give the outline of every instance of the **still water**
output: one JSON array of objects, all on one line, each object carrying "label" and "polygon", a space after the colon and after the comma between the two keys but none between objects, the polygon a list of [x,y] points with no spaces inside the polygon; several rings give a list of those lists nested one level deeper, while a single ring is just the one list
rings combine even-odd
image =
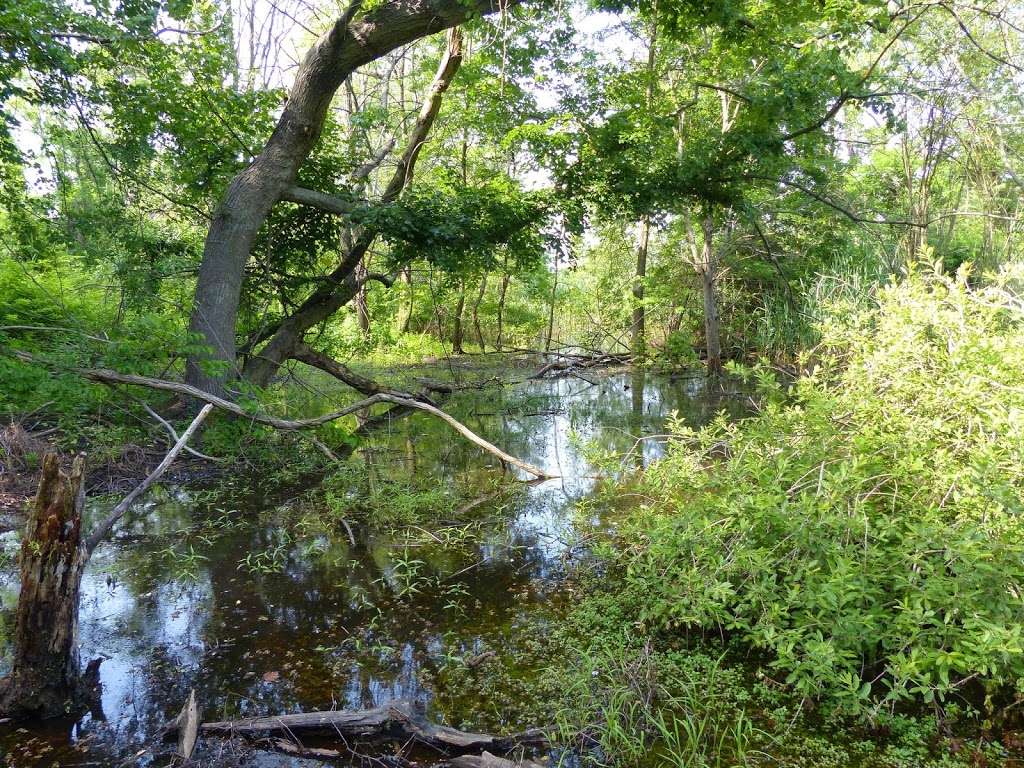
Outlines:
[{"label": "still water", "polygon": [[[512,482],[495,460],[425,413],[398,420],[366,441],[349,460],[360,484],[274,488],[256,478],[217,487],[215,493],[179,488],[165,490],[139,510],[114,540],[98,549],[83,580],[80,627],[83,662],[101,656],[102,702],[81,719],[0,726],[0,752],[7,766],[100,766],[166,764],[153,738],[195,688],[205,721],[318,709],[372,707],[400,698],[421,701],[434,721],[494,733],[522,728],[529,680],[537,673],[534,651],[568,600],[563,577],[587,549],[574,527],[594,510],[579,503],[593,494],[599,473],[592,463],[595,453],[626,454],[626,468],[643,467],[661,455],[666,421],[673,412],[689,425],[701,425],[722,410],[736,414],[745,407],[743,399],[702,378],[621,373],[545,380],[453,396],[445,408],[482,436],[511,453],[561,477],[541,483]],[[358,508],[358,493],[414,476],[433,506],[427,531],[409,517],[407,495],[386,495],[370,517],[346,516],[345,504]],[[2,581],[2,621],[11,623],[18,590],[13,564]],[[266,752],[247,755],[246,765],[284,766],[317,764]],[[208,765],[224,759],[224,746],[206,738],[199,756]]]}]

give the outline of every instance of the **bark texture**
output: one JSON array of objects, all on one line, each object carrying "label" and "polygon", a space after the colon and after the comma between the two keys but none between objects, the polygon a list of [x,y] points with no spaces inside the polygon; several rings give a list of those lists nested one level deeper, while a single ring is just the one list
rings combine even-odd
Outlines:
[{"label": "bark texture", "polygon": [[70,475],[61,473],[57,456],[49,452],[44,458],[40,483],[24,536],[20,556],[21,589],[16,613],[11,674],[0,683],[0,714],[16,716],[51,717],[61,715],[76,707],[81,698],[78,644],[78,611],[81,576],[89,556],[81,535],[81,516],[84,503],[84,458],[75,459]]},{"label": "bark texture", "polygon": [[339,86],[355,69],[388,53],[398,47],[438,31],[458,25],[475,13],[499,10],[488,0],[479,5],[458,0],[391,0],[362,15],[357,0],[311,48],[300,65],[278,124],[257,158],[233,179],[216,211],[207,235],[196,287],[189,330],[200,337],[210,349],[209,356],[188,358],[187,382],[211,394],[222,394],[228,379],[237,373],[235,334],[236,319],[245,267],[255,238],[273,205],[293,186],[298,171],[319,138],[331,100]]}]

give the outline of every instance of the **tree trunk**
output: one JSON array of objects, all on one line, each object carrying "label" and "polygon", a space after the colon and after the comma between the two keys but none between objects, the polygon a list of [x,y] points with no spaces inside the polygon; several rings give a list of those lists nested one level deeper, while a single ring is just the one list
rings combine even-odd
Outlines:
[{"label": "tree trunk", "polygon": [[399,277],[400,282],[405,285],[405,290],[407,295],[400,307],[396,325],[399,335],[408,333],[413,312],[414,293],[413,289],[411,268],[406,267],[401,270]]},{"label": "tree trunk", "polygon": [[504,319],[504,313],[507,291],[511,277],[507,272],[502,275],[502,280],[500,286],[498,307],[497,308],[497,335],[495,345],[497,351],[502,351],[503,347]]},{"label": "tree trunk", "polygon": [[[356,236],[353,244],[335,269],[292,315],[281,324],[268,343],[246,363],[244,374],[248,381],[262,387],[269,384],[281,364],[290,358],[308,330],[331,316],[355,297],[363,286],[355,273],[377,236],[376,231],[365,229]],[[460,67],[462,56],[462,36],[458,29],[449,31],[447,48],[404,150],[381,198],[381,203],[393,202],[412,180],[417,159],[440,109],[442,97]]]},{"label": "tree trunk", "polygon": [[650,229],[649,217],[645,216],[641,221],[640,237],[637,252],[636,267],[632,292],[634,301],[632,320],[632,327],[631,350],[637,361],[642,361],[646,353],[645,327],[646,323],[645,309],[643,304]]},{"label": "tree trunk", "polygon": [[51,453],[44,457],[41,480],[22,543],[20,557],[21,585],[15,623],[11,674],[0,683],[0,711],[5,715],[28,715],[50,717],[66,714],[80,703],[81,697],[78,644],[78,611],[81,576],[90,555],[81,537],[81,516],[84,503],[84,458],[76,457],[70,476],[60,472],[57,456]]},{"label": "tree trunk", "polygon": [[270,383],[282,363],[288,360],[301,343],[307,330],[330,317],[355,296],[359,287],[353,275],[348,277],[340,286],[322,287],[303,303],[300,308],[282,323],[268,343],[248,360],[244,371],[246,380],[259,387],[265,387]]},{"label": "tree trunk", "polygon": [[478,292],[475,300],[472,306],[472,319],[477,340],[481,352],[485,352],[486,349],[479,318],[479,309],[486,292],[488,275],[484,274],[480,282]]},{"label": "tree trunk", "polygon": [[709,373],[716,375],[720,373],[722,368],[719,314],[715,286],[717,271],[716,256],[713,249],[713,222],[711,216],[705,216],[702,223],[703,235],[702,257],[699,269],[702,281],[703,301],[705,325],[707,368]]},{"label": "tree trunk", "polygon": [[354,275],[359,286],[355,298],[355,305],[358,325],[363,336],[368,337],[370,329],[370,320],[367,296],[368,288],[365,281],[368,273],[368,269],[364,259],[357,266]]},{"label": "tree trunk", "polygon": [[[642,363],[646,356],[646,313],[644,304],[645,286],[650,229],[650,217],[646,215],[641,220],[640,240],[637,251],[636,264],[633,286],[633,303],[631,349],[636,362]],[[652,9],[653,18],[650,25],[646,74],[645,102],[648,111],[653,114],[655,92],[657,81],[656,56],[657,48],[657,0],[653,0]]]},{"label": "tree trunk", "polygon": [[452,348],[453,354],[464,355],[463,342],[464,333],[463,330],[463,318],[465,307],[465,285],[464,281],[460,281],[459,285],[457,302],[453,319]]},{"label": "tree trunk", "polygon": [[550,352],[553,334],[555,315],[559,270],[559,262],[558,255],[556,252],[554,260],[554,267],[551,294],[550,295],[548,324],[544,347],[544,352]]},{"label": "tree trunk", "polygon": [[481,5],[453,0],[400,0],[379,5],[362,15],[359,2],[352,5],[311,48],[300,65],[278,124],[259,155],[233,179],[215,213],[207,236],[197,281],[189,330],[200,337],[210,349],[207,355],[189,355],[186,376],[189,383],[213,395],[222,393],[229,378],[237,372],[235,329],[244,272],[255,237],[273,206],[294,182],[298,171],[318,141],[330,103],[338,87],[356,68],[380,57],[398,47],[438,31],[458,25],[476,13],[498,10],[487,0]]}]

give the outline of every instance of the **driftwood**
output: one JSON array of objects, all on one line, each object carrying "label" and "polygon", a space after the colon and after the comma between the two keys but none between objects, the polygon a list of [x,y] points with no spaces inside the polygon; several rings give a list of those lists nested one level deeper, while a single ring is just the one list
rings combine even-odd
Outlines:
[{"label": "driftwood", "polygon": [[[411,741],[440,750],[448,754],[458,754],[488,750],[505,753],[519,746],[540,746],[547,743],[547,738],[541,730],[532,730],[508,736],[498,736],[463,731],[431,723],[424,718],[412,701],[398,700],[387,705],[371,709],[351,711],[342,710],[301,713],[217,722],[203,723],[199,730],[203,733],[257,737],[279,735],[292,736],[297,733],[314,733],[333,734],[343,737],[371,739],[392,738]],[[177,723],[171,723],[167,730],[172,731],[177,727]]]},{"label": "driftwood", "polygon": [[455,757],[447,762],[454,768],[541,768],[538,763],[527,760],[517,761],[497,756],[487,751],[483,751],[480,755],[464,755]]},{"label": "driftwood", "polygon": [[175,722],[178,733],[178,746],[176,756],[185,762],[190,759],[195,747],[198,735],[199,718],[197,702],[194,689],[192,689],[188,699],[182,709]]}]

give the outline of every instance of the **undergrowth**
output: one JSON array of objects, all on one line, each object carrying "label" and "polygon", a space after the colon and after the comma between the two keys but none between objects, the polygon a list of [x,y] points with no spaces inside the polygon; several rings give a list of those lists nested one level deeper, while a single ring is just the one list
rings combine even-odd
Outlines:
[{"label": "undergrowth", "polygon": [[901,283],[882,289],[873,307],[833,312],[820,327],[821,343],[806,361],[809,372],[784,389],[766,367],[746,371],[763,390],[760,413],[734,424],[723,417],[699,431],[677,424],[666,457],[646,470],[635,491],[646,503],[618,522],[610,544],[596,549],[598,574],[563,631],[561,657],[576,660],[556,672],[561,733],[596,746],[591,759],[623,765],[731,766],[752,764],[863,766],[984,765],[1007,755],[1000,742],[1015,744],[1024,692],[1024,315],[1019,295],[1021,273],[1007,271],[978,287],[964,269],[955,277],[912,272]]}]

